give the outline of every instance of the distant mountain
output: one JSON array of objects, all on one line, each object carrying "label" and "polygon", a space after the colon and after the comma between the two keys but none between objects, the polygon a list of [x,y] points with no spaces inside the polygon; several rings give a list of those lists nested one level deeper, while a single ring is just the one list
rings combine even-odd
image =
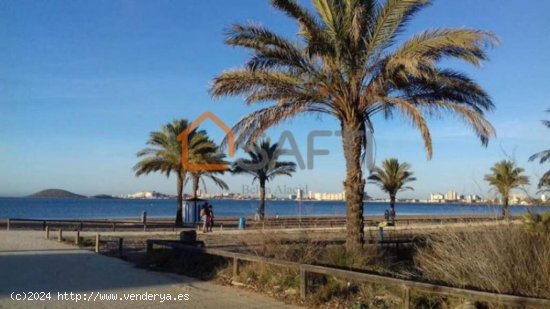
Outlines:
[{"label": "distant mountain", "polygon": [[85,198],[86,196],[81,195],[70,192],[65,190],[57,189],[48,189],[30,195],[27,197],[32,198]]}]

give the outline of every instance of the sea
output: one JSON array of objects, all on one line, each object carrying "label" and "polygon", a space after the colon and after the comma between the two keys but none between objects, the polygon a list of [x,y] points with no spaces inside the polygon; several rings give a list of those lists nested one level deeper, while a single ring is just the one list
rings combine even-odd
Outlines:
[{"label": "sea", "polygon": [[[68,199],[24,198],[0,198],[0,219],[13,218],[36,219],[123,219],[140,218],[145,210],[148,217],[161,218],[171,218],[175,216],[176,210],[176,199],[98,199],[90,198]],[[266,205],[266,216],[271,217],[277,216],[282,217],[290,216],[297,217],[320,216],[344,216],[346,212],[345,203],[341,201],[301,201],[267,200]],[[396,215],[448,215],[471,214],[501,214],[500,206],[475,204],[469,205],[449,204],[413,203],[396,203]],[[250,217],[256,214],[259,202],[255,200],[210,200],[209,203],[213,205],[216,217]],[[364,207],[365,215],[381,216],[389,207],[389,203],[379,202],[365,202]],[[521,214],[529,211],[540,212],[550,211],[550,206],[510,206],[512,214]]]}]

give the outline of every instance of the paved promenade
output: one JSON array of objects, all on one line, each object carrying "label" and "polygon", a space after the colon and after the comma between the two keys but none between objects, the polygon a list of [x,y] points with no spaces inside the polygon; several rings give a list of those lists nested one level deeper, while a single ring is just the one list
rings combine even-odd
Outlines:
[{"label": "paved promenade", "polygon": [[[50,240],[43,239],[43,232],[31,231],[0,231],[0,308],[181,308],[298,308],[293,306],[283,304],[265,296],[228,287],[221,286],[187,277],[172,274],[153,272],[136,268],[130,264],[118,259],[104,256]],[[45,299],[49,293],[51,300],[26,300],[14,301],[11,297],[23,297],[21,293],[46,292],[33,295]],[[117,300],[99,300],[107,297],[117,297]]]}]

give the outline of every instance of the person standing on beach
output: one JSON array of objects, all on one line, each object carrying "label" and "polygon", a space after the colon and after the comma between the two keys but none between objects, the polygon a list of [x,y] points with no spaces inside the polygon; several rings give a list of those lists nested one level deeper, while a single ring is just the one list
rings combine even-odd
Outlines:
[{"label": "person standing on beach", "polygon": [[392,225],[395,225],[395,221],[396,213],[394,208],[391,208],[389,214],[390,221]]},{"label": "person standing on beach", "polygon": [[203,233],[207,233],[208,215],[208,211],[206,205],[207,204],[203,204],[201,208],[200,215],[201,219],[203,222]]},{"label": "person standing on beach", "polygon": [[208,229],[211,233],[213,228],[214,222],[214,216],[213,207],[210,203],[207,208],[208,210]]}]

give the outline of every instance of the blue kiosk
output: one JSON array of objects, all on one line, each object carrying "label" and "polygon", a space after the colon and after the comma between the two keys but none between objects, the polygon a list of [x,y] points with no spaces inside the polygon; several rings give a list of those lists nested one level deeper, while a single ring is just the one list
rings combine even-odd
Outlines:
[{"label": "blue kiosk", "polygon": [[184,199],[185,204],[183,206],[183,223],[186,225],[190,225],[194,226],[201,222],[200,213],[200,209],[203,204],[208,201],[203,199],[197,198]]}]

